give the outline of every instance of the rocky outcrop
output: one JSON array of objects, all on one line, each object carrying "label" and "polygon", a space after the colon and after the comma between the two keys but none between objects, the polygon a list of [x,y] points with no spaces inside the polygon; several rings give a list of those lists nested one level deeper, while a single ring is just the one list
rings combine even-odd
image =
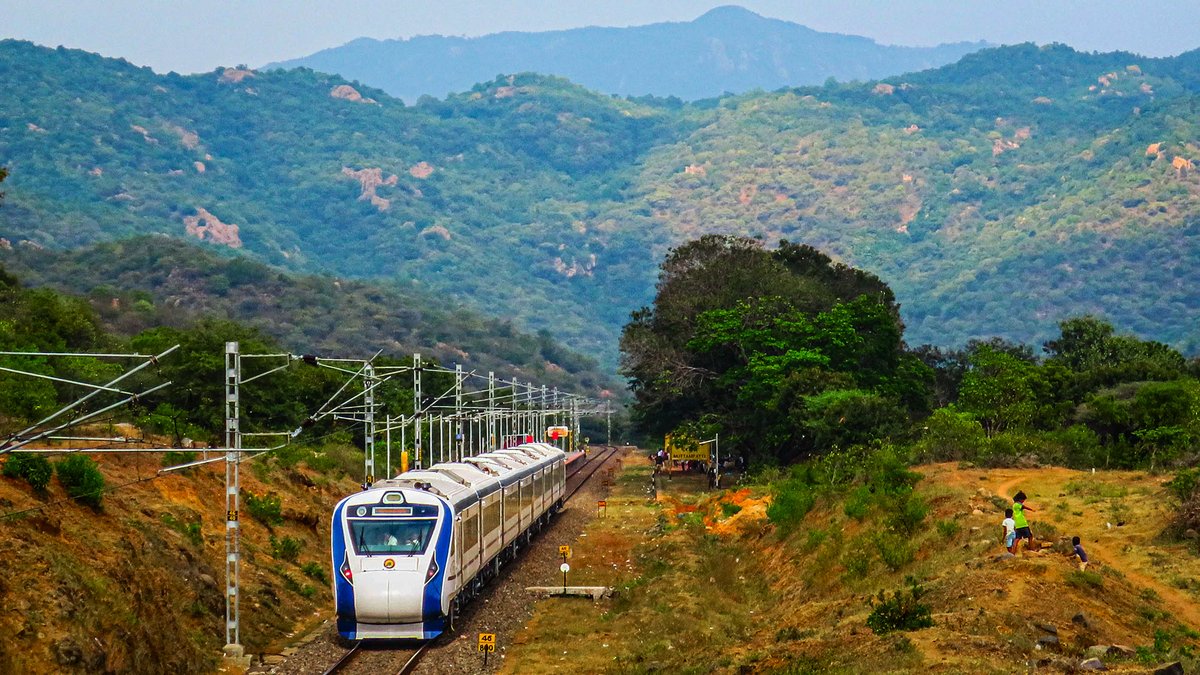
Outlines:
[{"label": "rocky outcrop", "polygon": [[153,144],[158,144],[159,140],[149,134],[149,132],[146,128],[139,125],[131,125],[130,129],[142,135],[143,139],[148,143]]},{"label": "rocky outcrop", "polygon": [[362,201],[368,201],[380,211],[386,211],[390,206],[390,200],[378,196],[377,191],[380,187],[397,185],[398,177],[393,174],[384,180],[381,168],[367,168],[359,170],[355,170],[348,167],[343,167],[342,174],[348,177],[358,180],[361,186],[361,193],[358,199]]},{"label": "rocky outcrop", "polygon": [[443,226],[439,225],[435,225],[423,229],[419,234],[420,237],[438,236],[447,241],[451,240],[451,233]]},{"label": "rocky outcrop", "polygon": [[244,79],[257,77],[252,70],[239,68],[225,68],[219,78],[219,82],[231,84],[241,83]]},{"label": "rocky outcrop", "polygon": [[434,167],[427,162],[422,161],[409,168],[408,173],[416,179],[423,179],[427,178],[434,173]]},{"label": "rocky outcrop", "polygon": [[180,140],[184,147],[190,150],[199,147],[199,137],[197,133],[186,129],[177,125],[167,125],[168,129],[180,137]]},{"label": "rocky outcrop", "polygon": [[238,225],[225,223],[202,207],[198,207],[194,216],[184,216],[185,229],[187,234],[201,240],[236,248],[242,248]]},{"label": "rocky outcrop", "polygon": [[351,86],[343,84],[333,87],[330,92],[330,97],[355,102],[372,104],[377,102],[373,99],[363,97],[356,89]]},{"label": "rocky outcrop", "polygon": [[885,83],[878,83],[872,90],[874,94],[881,95],[892,95],[895,90],[895,86]]},{"label": "rocky outcrop", "polygon": [[1185,177],[1194,169],[1194,165],[1192,161],[1181,156],[1175,156],[1172,161],[1172,167],[1176,170],[1177,176],[1181,178]]}]

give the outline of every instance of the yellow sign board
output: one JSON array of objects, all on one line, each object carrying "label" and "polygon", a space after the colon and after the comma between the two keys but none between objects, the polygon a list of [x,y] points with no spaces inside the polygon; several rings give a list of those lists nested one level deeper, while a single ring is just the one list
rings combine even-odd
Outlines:
[{"label": "yellow sign board", "polygon": [[571,550],[569,545],[559,545],[559,555],[565,557],[569,557]]},{"label": "yellow sign board", "polygon": [[495,634],[491,633],[480,633],[478,640],[478,652],[494,652],[496,648],[496,643]]},{"label": "yellow sign board", "polygon": [[683,436],[676,438],[669,434],[665,437],[664,448],[672,460],[679,461],[696,461],[707,462],[710,458],[710,451],[707,443],[699,443],[694,438]]}]

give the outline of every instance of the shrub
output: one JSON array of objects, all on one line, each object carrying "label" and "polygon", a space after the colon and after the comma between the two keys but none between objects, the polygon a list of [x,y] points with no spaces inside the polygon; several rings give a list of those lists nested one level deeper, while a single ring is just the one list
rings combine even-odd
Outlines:
[{"label": "shrub", "polygon": [[907,538],[891,533],[879,533],[874,538],[876,549],[882,562],[892,571],[896,571],[912,562],[915,557],[915,551]]},{"label": "shrub", "polygon": [[62,460],[56,463],[55,468],[59,480],[66,490],[69,496],[84,504],[96,508],[100,507],[105,485],[105,481],[95,462],[90,457],[80,454],[71,454]]},{"label": "shrub", "polygon": [[867,620],[867,624],[877,635],[899,630],[907,631],[930,627],[933,623],[931,609],[920,601],[925,592],[912,577],[908,577],[909,589],[900,589],[889,595],[881,589],[877,597],[868,601],[872,611]]},{"label": "shrub", "polygon": [[783,481],[773,484],[773,500],[766,512],[769,521],[775,525],[783,533],[789,532],[800,524],[805,516],[814,505],[815,498],[810,487],[797,480],[793,479]]},{"label": "shrub", "polygon": [[841,561],[846,570],[847,575],[853,578],[865,578],[870,570],[872,560],[867,548],[853,548],[843,556]]},{"label": "shrub", "polygon": [[260,497],[250,492],[246,492],[244,498],[246,509],[253,518],[270,527],[283,523],[281,498],[273,492]]},{"label": "shrub", "polygon": [[723,517],[728,518],[740,512],[743,509],[740,505],[728,502],[721,502],[721,508]]},{"label": "shrub", "polygon": [[917,532],[928,513],[929,507],[920,496],[909,493],[897,498],[892,502],[891,513],[887,522],[892,529],[905,534],[911,535]]},{"label": "shrub", "polygon": [[49,461],[44,456],[28,453],[10,454],[3,468],[3,475],[7,477],[24,479],[33,489],[40,492],[45,490],[53,474],[53,469]]},{"label": "shrub", "polygon": [[936,526],[937,530],[942,537],[946,539],[952,539],[960,532],[961,528],[960,524],[956,521],[952,520],[942,520],[937,522]]},{"label": "shrub", "polygon": [[163,454],[162,463],[162,467],[171,467],[189,463],[195,461],[198,453],[191,451],[170,451]]},{"label": "shrub", "polygon": [[272,557],[288,562],[293,562],[297,560],[304,545],[301,540],[291,537],[286,536],[281,539],[277,539],[273,534],[269,539],[272,552]]},{"label": "shrub", "polygon": [[1099,574],[1092,572],[1075,570],[1069,573],[1066,577],[1066,583],[1082,590],[1088,591],[1101,588],[1103,587],[1103,580]]},{"label": "shrub", "polygon": [[1180,471],[1167,485],[1174,497],[1181,502],[1185,502],[1195,494],[1200,488],[1200,468],[1193,468]]},{"label": "shrub", "polygon": [[301,571],[309,577],[328,585],[329,580],[324,568],[319,563],[313,562],[308,562],[301,567]]},{"label": "shrub", "polygon": [[848,495],[844,504],[843,510],[846,516],[859,520],[863,519],[867,516],[870,507],[871,493],[868,486],[859,486]]}]

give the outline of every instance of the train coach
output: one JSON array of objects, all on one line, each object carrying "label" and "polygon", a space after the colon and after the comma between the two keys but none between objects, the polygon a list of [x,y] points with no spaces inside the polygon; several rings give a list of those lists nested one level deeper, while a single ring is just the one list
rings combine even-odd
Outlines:
[{"label": "train coach", "polygon": [[430,639],[451,628],[461,605],[479,593],[486,581],[497,574],[502,564],[513,557],[562,505],[565,494],[565,453],[547,443],[529,443],[404,473],[341,500],[334,509],[331,527],[333,580],[338,632],[344,639]]}]

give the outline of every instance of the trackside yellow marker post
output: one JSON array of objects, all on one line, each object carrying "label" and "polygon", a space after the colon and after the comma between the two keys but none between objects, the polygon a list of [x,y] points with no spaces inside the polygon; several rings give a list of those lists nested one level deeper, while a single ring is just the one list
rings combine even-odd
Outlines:
[{"label": "trackside yellow marker post", "polygon": [[489,654],[495,651],[496,647],[496,637],[494,633],[480,633],[478,637],[478,651],[483,653],[483,665],[487,665]]}]

